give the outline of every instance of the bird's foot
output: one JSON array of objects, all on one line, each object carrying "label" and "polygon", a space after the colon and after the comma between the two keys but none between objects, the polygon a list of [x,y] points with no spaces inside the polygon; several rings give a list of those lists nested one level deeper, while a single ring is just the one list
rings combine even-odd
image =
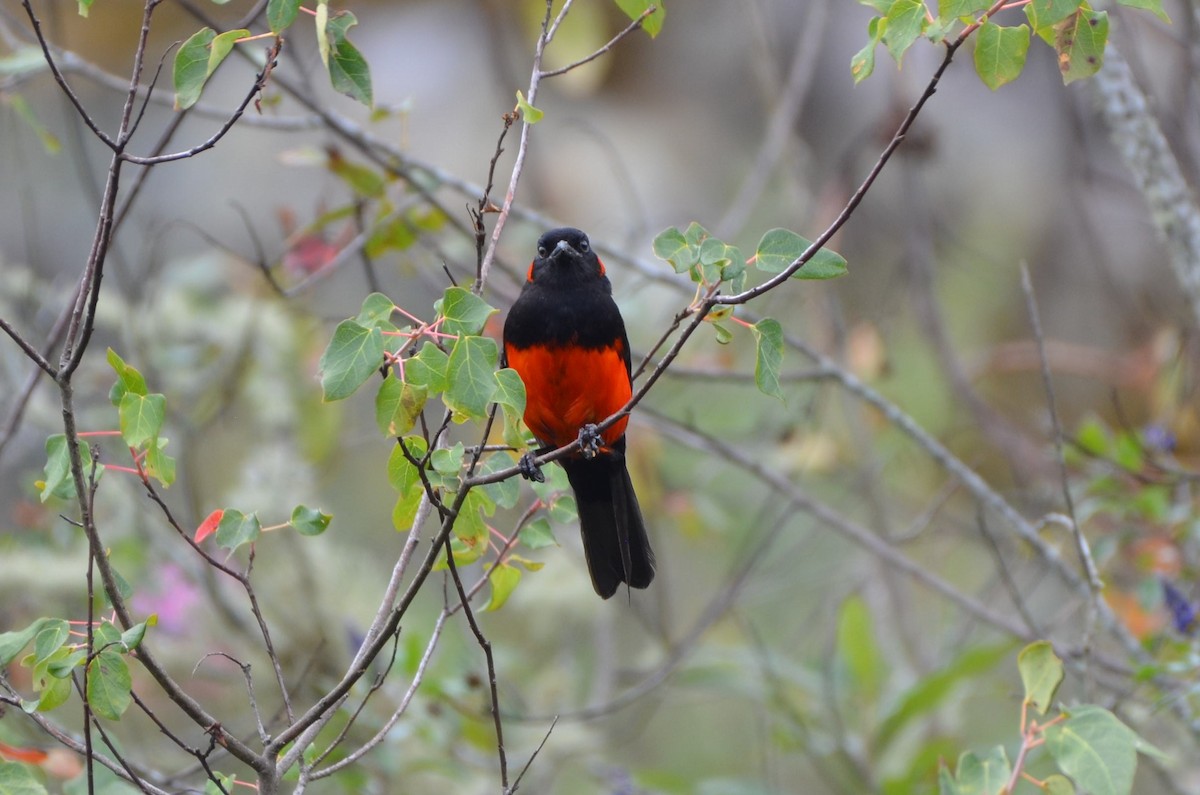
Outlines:
[{"label": "bird's foot", "polygon": [[582,426],[579,431],[578,437],[581,453],[585,459],[590,459],[595,457],[600,453],[602,437],[595,424],[589,423]]},{"label": "bird's foot", "polygon": [[518,468],[521,475],[524,479],[541,483],[545,482],[545,477],[536,461],[536,453],[531,451],[521,456],[518,462]]}]

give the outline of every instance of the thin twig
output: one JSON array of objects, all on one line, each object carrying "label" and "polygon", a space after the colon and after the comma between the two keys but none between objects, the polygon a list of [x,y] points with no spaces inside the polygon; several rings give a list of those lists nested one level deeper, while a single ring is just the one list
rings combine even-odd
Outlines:
[{"label": "thin twig", "polygon": [[523,766],[514,780],[510,788],[506,790],[505,795],[510,795],[517,792],[521,781],[533,762],[541,752],[558,722],[558,716],[555,716],[551,721],[549,726],[540,743]]},{"label": "thin twig", "polygon": [[117,151],[118,147],[117,142],[100,128],[75,93],[59,68],[53,55],[49,44],[43,33],[40,20],[31,7],[30,0],[22,0],[22,4],[30,21],[44,57],[55,80],[76,110],[83,121],[97,138],[112,150]]},{"label": "thin twig", "polygon": [[229,132],[242,116],[249,105],[261,91],[283,44],[283,37],[277,37],[272,46],[267,51],[266,61],[246,95],[218,130],[206,140],[186,150],[162,155],[144,157],[132,155],[122,152],[119,156],[127,162],[137,165],[148,166],[190,158],[212,148]]},{"label": "thin twig", "polygon": [[[474,292],[479,295],[485,286],[493,263],[497,253],[499,241],[514,201],[518,185],[523,172],[532,124],[523,117],[521,134],[508,188],[493,228],[491,238],[482,262],[479,266]],[[536,44],[531,75],[526,98],[530,106],[535,103],[541,78],[541,63],[545,48],[554,32],[548,27],[553,4],[553,0],[547,0],[546,13],[543,19],[542,32]],[[567,1],[561,11],[560,17],[566,13],[572,1]]]},{"label": "thin twig", "polygon": [[1028,267],[1022,263],[1021,272],[1021,285],[1030,324],[1038,349],[1043,386],[1046,396],[1064,505],[1069,521],[1069,530],[1073,538],[1084,574],[1083,580],[1089,593],[1081,646],[1086,650],[1090,649],[1096,622],[1098,606],[1102,599],[1101,593],[1103,586],[1087,541],[1079,525],[1073,496],[1071,492],[1064,447],[1064,435],[1058,410],[1055,392],[1045,348],[1045,340]]},{"label": "thin twig", "polygon": [[0,330],[5,331],[14,342],[18,345],[28,358],[53,379],[57,379],[58,375],[57,370],[49,362],[33,345],[26,341],[16,329],[6,320],[0,317]]},{"label": "thin twig", "polygon": [[504,745],[503,728],[500,710],[496,673],[491,643],[484,635],[475,618],[474,613],[469,604],[470,600],[465,590],[454,559],[454,554],[448,538],[442,543],[451,579],[459,596],[461,606],[470,628],[485,657],[491,704],[491,710],[495,732],[502,787],[506,790],[509,785],[508,778],[507,759]]},{"label": "thin twig", "polygon": [[650,5],[636,18],[631,21],[628,25],[605,44],[587,56],[565,66],[552,70],[539,72],[542,79],[562,75],[588,63],[606,54],[617,44],[632,32],[642,27],[646,19],[658,10],[656,5]]}]

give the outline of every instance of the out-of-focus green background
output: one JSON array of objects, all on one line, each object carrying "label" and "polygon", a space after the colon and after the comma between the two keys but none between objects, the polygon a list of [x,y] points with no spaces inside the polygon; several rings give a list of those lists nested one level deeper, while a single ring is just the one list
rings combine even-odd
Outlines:
[{"label": "out-of-focus green background", "polygon": [[[574,524],[554,524],[558,546],[520,553],[546,565],[526,574],[507,606],[480,619],[494,647],[508,753],[519,768],[560,716],[521,787],[532,793],[934,792],[937,760],[1019,739],[1018,643],[765,487],[760,477],[686,435],[693,426],[875,535],[917,565],[1020,624],[1009,580],[1048,634],[1070,649],[1086,646],[1084,606],[888,416],[828,380],[787,380],[782,403],[753,389],[754,341],[744,328],[724,347],[704,328],[629,424],[630,463],[661,567],[653,588],[602,602],[591,592]],[[1187,470],[1200,446],[1191,381],[1196,329],[1140,195],[1098,121],[1089,81],[1063,87],[1051,50],[1035,41],[1021,79],[993,93],[977,79],[965,47],[894,159],[831,246],[849,260],[849,276],[830,283],[791,283],[750,307],[886,396],[1031,519],[1065,510],[1019,268],[1029,268],[1065,430],[1170,440],[1169,457]],[[335,521],[319,539],[272,532],[257,545],[255,581],[302,703],[336,680],[370,619],[401,545],[384,468],[391,445],[375,431],[369,394],[322,405],[316,365],[336,321],[354,313],[372,285],[359,259],[281,299],[254,264],[261,256],[285,286],[301,283],[309,265],[292,232],[354,202],[346,182],[325,167],[329,150],[362,165],[361,155],[276,86],[212,152],[153,169],[117,236],[106,269],[96,337],[75,385],[84,428],[113,428],[105,347],[114,347],[165,395],[179,478],[166,497],[188,528],[224,505],[282,523],[297,503],[321,506]],[[942,50],[920,41],[898,69],[881,48],[876,75],[856,87],[848,63],[865,42],[869,8],[843,0],[674,0],[658,39],[636,32],[594,63],[542,84],[522,180],[486,299],[503,310],[512,301],[546,220],[582,227],[601,248],[636,351],[644,353],[691,296],[649,248],[659,230],[696,221],[750,253],[763,232],[781,225],[813,238],[839,212],[941,60]],[[462,233],[517,89],[526,90],[543,3],[527,1],[362,2],[350,36],[371,65],[378,115],[329,90],[307,25],[291,31],[277,76],[405,155],[441,208],[434,230],[372,262],[380,290],[427,321],[450,273],[462,284],[474,275],[475,245]],[[89,249],[107,157],[44,70],[0,82],[0,314],[37,342],[69,297]],[[247,658],[270,685],[242,594],[179,543],[130,478],[109,472],[99,493],[99,524],[140,610],[161,616],[149,640],[234,732],[251,731],[239,670],[209,652]],[[355,770],[312,786],[316,792],[495,792],[495,750],[480,652],[461,617],[448,627],[411,709]],[[1154,654],[1181,642],[1167,627],[1156,578],[1195,579],[1198,543],[1188,478],[1167,478],[1153,511],[1129,508],[1148,481],[1077,456],[1071,482],[1114,609]],[[62,422],[54,392],[42,383],[0,453],[0,631],[83,610],[83,539],[37,496],[46,439]],[[1174,25],[1114,5],[1111,37],[1130,63],[1190,179],[1198,155],[1195,8],[1168,3]],[[35,3],[50,39],[87,63],[67,76],[103,128],[115,126],[122,96],[103,76],[126,77],[142,8],[136,2],[98,0],[85,20],[70,2]],[[1159,771],[1143,761],[1136,792],[1200,792],[1194,740],[1146,685],[1073,674],[1061,697],[1113,706],[1173,756]],[[433,580],[402,629],[395,672],[363,713],[360,742],[399,702],[444,595]],[[600,46],[629,21],[611,1],[579,0],[546,55],[548,68],[568,63]],[[254,78],[247,62],[231,56],[171,142],[179,150],[211,135]],[[985,648],[997,651],[885,740],[879,729],[913,687]],[[156,13],[148,66],[202,23],[171,1]],[[33,368],[7,339],[0,343],[0,422]],[[1,0],[0,57],[28,46],[28,21],[16,0]],[[173,116],[168,95],[149,106],[133,149],[148,152]],[[308,233],[305,243],[344,244],[354,233],[353,212]],[[43,740],[18,715],[0,717],[0,742],[34,746]],[[506,136],[492,199],[503,199],[520,133]],[[53,153],[12,103],[19,95],[60,147]],[[131,748],[162,743],[152,726],[127,727]],[[227,24],[250,5],[196,5]],[[429,208],[397,179],[387,198]],[[790,348],[783,372],[800,374],[813,364]],[[1044,537],[1072,556],[1070,536],[1050,526]],[[518,510],[491,520],[508,533]],[[186,765],[164,750],[164,770]],[[1102,634],[1098,652],[1120,655]]]}]

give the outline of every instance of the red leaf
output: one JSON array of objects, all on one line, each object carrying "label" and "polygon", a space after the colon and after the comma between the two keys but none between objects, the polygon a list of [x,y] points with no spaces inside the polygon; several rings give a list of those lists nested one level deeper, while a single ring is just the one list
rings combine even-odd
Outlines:
[{"label": "red leaf", "polygon": [[0,742],[0,758],[8,759],[14,761],[32,764],[40,764],[45,761],[48,756],[46,752],[38,749],[14,747]]},{"label": "red leaf", "polygon": [[206,538],[214,533],[219,525],[223,517],[224,509],[217,509],[210,513],[197,529],[194,536],[194,541],[198,544],[203,542]]}]

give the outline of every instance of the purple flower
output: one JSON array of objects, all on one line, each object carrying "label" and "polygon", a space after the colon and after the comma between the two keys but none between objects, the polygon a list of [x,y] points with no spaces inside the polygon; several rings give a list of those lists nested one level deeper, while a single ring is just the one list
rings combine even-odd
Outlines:
[{"label": "purple flower", "polygon": [[1173,625],[1178,632],[1189,635],[1195,627],[1197,616],[1197,606],[1186,597],[1182,591],[1165,578],[1161,578],[1164,602],[1170,612]]},{"label": "purple flower", "polygon": [[1169,429],[1162,425],[1156,424],[1152,424],[1145,427],[1143,431],[1143,441],[1146,446],[1155,450],[1163,452],[1173,452],[1176,447],[1176,439]]}]

